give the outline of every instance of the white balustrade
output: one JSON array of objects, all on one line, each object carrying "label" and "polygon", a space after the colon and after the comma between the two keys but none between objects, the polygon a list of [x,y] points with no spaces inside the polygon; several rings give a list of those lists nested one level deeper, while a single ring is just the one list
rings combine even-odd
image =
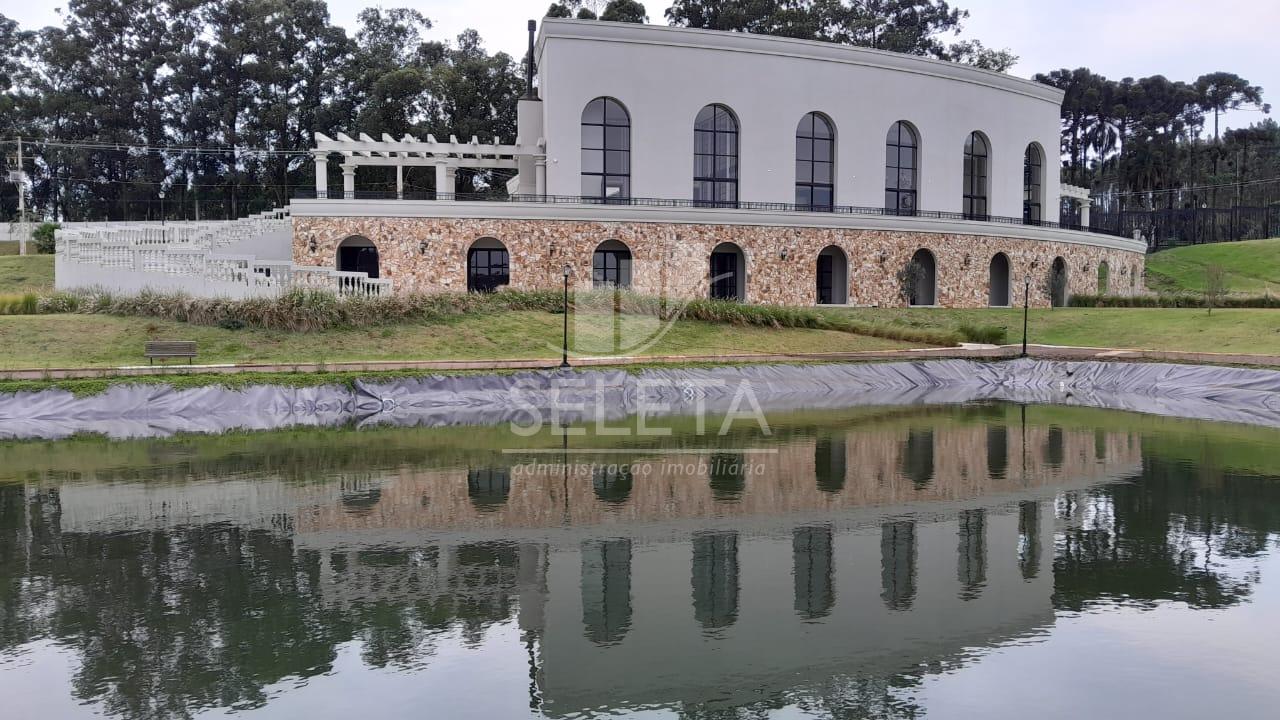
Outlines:
[{"label": "white balustrade", "polygon": [[380,296],[392,293],[390,280],[369,278],[366,273],[342,272],[329,268],[297,265],[287,260],[260,260],[251,255],[219,253],[220,249],[270,234],[289,230],[288,208],[280,208],[235,221],[116,224],[112,223],[88,224],[56,232],[56,253],[68,266],[68,274],[76,276],[72,283],[59,282],[59,287],[97,287],[115,291],[132,291],[142,287],[189,292],[196,295],[238,297],[270,296],[299,287],[352,296]]}]

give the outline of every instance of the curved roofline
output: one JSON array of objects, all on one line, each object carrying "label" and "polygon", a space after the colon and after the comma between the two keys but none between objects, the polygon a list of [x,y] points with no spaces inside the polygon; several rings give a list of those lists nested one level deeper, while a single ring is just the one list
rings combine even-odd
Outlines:
[{"label": "curved roofline", "polygon": [[926,75],[972,84],[1031,97],[1060,106],[1065,92],[1045,84],[967,65],[896,52],[844,45],[828,42],[736,32],[605,21],[544,18],[540,27],[536,52],[540,63],[546,41],[551,38],[673,46],[774,55],[841,63]]}]

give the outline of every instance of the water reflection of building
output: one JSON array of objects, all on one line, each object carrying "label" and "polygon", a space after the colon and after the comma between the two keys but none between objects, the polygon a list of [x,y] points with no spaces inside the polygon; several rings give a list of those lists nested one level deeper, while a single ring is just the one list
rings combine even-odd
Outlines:
[{"label": "water reflection of building", "polygon": [[[874,425],[762,440],[758,445],[775,452],[748,454],[712,452],[704,456],[664,456],[661,450],[637,451],[635,455],[571,456],[567,471],[556,466],[558,455],[537,457],[554,465],[535,473],[521,473],[521,467],[488,461],[473,466],[436,468],[418,461],[386,469],[343,473],[328,481],[293,482],[275,478],[183,477],[181,482],[146,484],[113,476],[110,483],[97,482],[90,472],[71,482],[63,479],[46,481],[60,488],[67,529],[173,527],[215,514],[245,526],[272,528],[285,523],[305,534],[347,530],[464,529],[474,531],[557,527],[565,525],[628,524],[686,518],[767,516],[790,513],[820,513],[859,507],[966,499],[1076,483],[1088,483],[1135,472],[1141,461],[1141,443],[1132,434],[1035,426],[974,423],[936,426],[923,422],[886,428]],[[632,463],[642,476],[633,478]]]},{"label": "water reflection of building", "polygon": [[[396,488],[373,477],[345,477],[334,495],[290,495],[287,488],[270,497],[316,498],[339,507],[352,526],[298,531],[303,510],[269,523],[250,512],[242,524],[223,515],[230,504],[224,499],[150,532],[121,532],[108,516],[67,515],[63,495],[79,487],[0,486],[0,560],[14,573],[0,576],[0,651],[52,636],[75,648],[83,668],[77,698],[122,707],[148,709],[253,701],[269,684],[330,671],[337,646],[358,639],[366,667],[429,668],[440,632],[461,628],[465,642],[480,645],[495,625],[515,623],[528,658],[530,704],[563,716],[607,704],[685,703],[687,708],[741,705],[786,696],[876,693],[902,674],[961,661],[967,651],[1031,633],[1052,620],[1054,609],[1078,610],[1102,598],[1177,599],[1199,607],[1224,607],[1246,597],[1257,577],[1236,577],[1204,559],[1260,552],[1275,536],[1279,485],[1148,457],[1133,463],[1127,435],[1045,433],[1046,458],[1062,466],[1106,454],[1116,475],[1137,465],[1130,482],[1081,487],[1067,476],[1060,484],[938,502],[883,505],[876,513],[835,509],[820,518],[777,517],[768,525],[737,516],[704,518],[646,533],[617,522],[523,535],[519,541],[496,541],[484,532],[387,532],[378,514]],[[614,478],[585,485],[589,500],[624,509],[647,480],[634,478],[627,499],[619,500]],[[165,485],[150,497],[119,506],[129,519],[174,497]],[[521,486],[513,481],[503,502],[480,503],[489,518],[520,499]],[[1016,427],[1006,434],[1007,475],[1020,468]],[[738,502],[776,481],[749,477]],[[826,498],[838,492],[811,476],[807,482]],[[174,667],[195,668],[183,683],[172,682]],[[959,442],[938,426],[931,443]],[[933,475],[944,478],[948,463],[935,456]],[[899,457],[908,436],[890,432]],[[971,441],[988,448],[991,435],[980,431]],[[796,685],[829,676],[823,688]]]}]

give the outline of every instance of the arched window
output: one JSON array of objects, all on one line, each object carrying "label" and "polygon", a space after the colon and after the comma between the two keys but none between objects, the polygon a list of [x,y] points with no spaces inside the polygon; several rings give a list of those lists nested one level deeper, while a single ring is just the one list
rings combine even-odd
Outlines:
[{"label": "arched window", "polygon": [[917,134],[910,124],[903,121],[898,121],[892,125],[887,135],[885,185],[885,209],[893,213],[903,215],[914,215],[918,209],[917,196],[917,178],[919,142]]},{"label": "arched window", "polygon": [[589,102],[582,113],[581,130],[581,195],[586,198],[593,198],[605,201],[621,201],[630,198],[630,120],[626,110],[616,99],[601,97]]},{"label": "arched window", "polygon": [[1024,193],[1023,212],[1025,224],[1039,225],[1042,221],[1043,156],[1037,144],[1033,143],[1027,147],[1024,159]]},{"label": "arched window", "polygon": [[482,238],[473,244],[468,253],[467,288],[469,292],[492,292],[503,286],[508,285],[510,281],[510,264],[508,251],[500,241],[492,238]]},{"label": "arched window", "polygon": [[817,260],[817,304],[847,304],[848,268],[847,256],[838,246],[828,246],[819,253]]},{"label": "arched window", "polygon": [[989,145],[982,133],[976,131],[971,133],[966,140],[964,148],[964,159],[963,214],[966,219],[985,220],[988,216],[988,175]]},{"label": "arched window", "polygon": [[351,236],[342,241],[337,248],[336,269],[340,271],[353,272],[364,272],[371,278],[379,278],[379,255],[376,246],[369,240],[361,236]]},{"label": "arched window", "polygon": [[715,207],[736,207],[738,200],[738,123],[731,111],[723,105],[708,105],[699,112],[695,121],[694,136],[694,176],[693,199],[696,205]]},{"label": "arched window", "polygon": [[631,273],[632,257],[629,248],[621,242],[616,240],[609,240],[600,244],[593,253],[593,286],[598,288],[608,286],[624,288],[631,286]]},{"label": "arched window", "polygon": [[746,275],[745,256],[739,246],[730,242],[724,242],[715,247],[710,256],[709,285],[710,299],[746,301]]},{"label": "arched window", "polygon": [[834,203],[834,130],[827,117],[811,111],[803,117],[798,126],[796,134],[796,205],[811,210],[830,210]]}]

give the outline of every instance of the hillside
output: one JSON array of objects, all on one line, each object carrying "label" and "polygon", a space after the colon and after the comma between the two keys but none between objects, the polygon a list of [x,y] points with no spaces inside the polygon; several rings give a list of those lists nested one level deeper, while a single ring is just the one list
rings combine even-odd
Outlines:
[{"label": "hillside", "polygon": [[1148,288],[1162,292],[1203,292],[1206,268],[1217,264],[1226,272],[1229,291],[1234,293],[1251,294],[1280,293],[1280,238],[1273,239],[1222,243],[1185,247],[1158,252],[1148,257],[1146,266]]}]

